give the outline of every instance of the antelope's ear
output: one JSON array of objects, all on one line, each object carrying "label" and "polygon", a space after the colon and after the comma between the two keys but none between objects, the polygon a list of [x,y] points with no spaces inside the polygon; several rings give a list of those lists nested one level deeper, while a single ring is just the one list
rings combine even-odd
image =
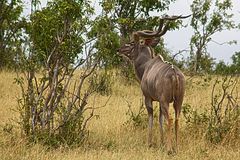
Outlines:
[{"label": "antelope's ear", "polygon": [[139,38],[140,39],[138,34],[137,34],[135,31],[132,35],[134,42],[135,43],[139,42]]},{"label": "antelope's ear", "polygon": [[146,45],[153,47],[157,46],[158,42],[159,44],[160,39],[159,36],[158,38],[146,39],[145,42]]}]

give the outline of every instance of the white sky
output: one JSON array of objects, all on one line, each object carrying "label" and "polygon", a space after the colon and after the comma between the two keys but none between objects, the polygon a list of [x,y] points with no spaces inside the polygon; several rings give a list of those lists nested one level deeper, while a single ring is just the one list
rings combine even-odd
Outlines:
[{"label": "white sky", "polygon": [[[216,58],[217,61],[222,60],[223,60],[228,63],[229,63],[231,58],[230,58],[235,52],[240,51],[240,31],[239,29],[237,30],[227,31],[223,31],[215,34],[212,38],[215,42],[221,43],[233,40],[237,40],[239,44],[235,45],[219,45],[215,43],[211,42],[210,42],[208,46],[208,50],[211,56],[215,58]],[[174,53],[176,53],[180,50],[182,50],[190,47],[189,44],[193,31],[190,26],[186,28],[182,28],[174,31],[168,32],[164,35],[166,44],[168,49]],[[171,14],[178,15],[182,15],[180,14],[186,15],[190,13],[190,6],[192,2],[192,0],[178,0],[173,4],[171,5],[169,10],[166,14],[173,15]],[[234,15],[234,20],[238,23],[240,23],[240,0],[232,0],[233,4],[233,7],[232,12]],[[189,24],[191,20],[190,17],[188,20],[184,20],[184,24]],[[188,53],[183,53],[187,55]]]},{"label": "white sky", "polygon": [[[215,43],[211,42],[210,42],[208,46],[208,50],[211,56],[215,58],[216,58],[217,61],[222,60],[223,60],[228,63],[231,63],[230,58],[235,52],[240,51],[240,31],[239,29],[237,30],[227,31],[223,31],[219,33],[217,33],[211,38],[215,41],[221,43],[233,40],[237,40],[239,44],[235,45],[219,45]],[[181,28],[178,30],[167,32],[164,36],[164,41],[166,45],[167,48],[174,54],[181,50],[189,49],[189,45],[190,39],[193,33],[192,29],[188,26],[187,28]],[[192,2],[192,0],[176,0],[176,2],[171,4],[170,7],[169,11],[166,11],[166,14],[171,15],[187,15],[191,13],[190,10],[190,6]],[[239,23],[240,23],[240,0],[232,0],[233,4],[233,7],[232,12],[234,15],[234,20]],[[28,15],[30,11],[30,5],[31,0],[23,0],[26,5],[25,12],[24,10],[24,15]],[[101,9],[97,2],[100,0],[92,0],[97,14],[101,11]],[[46,6],[46,2],[49,0],[41,0],[41,5],[42,7]],[[190,18],[184,20],[184,24],[189,24],[191,19]],[[162,15],[162,13],[155,13],[157,12],[150,14],[155,16]],[[187,52],[183,54],[187,57],[190,54]]]}]

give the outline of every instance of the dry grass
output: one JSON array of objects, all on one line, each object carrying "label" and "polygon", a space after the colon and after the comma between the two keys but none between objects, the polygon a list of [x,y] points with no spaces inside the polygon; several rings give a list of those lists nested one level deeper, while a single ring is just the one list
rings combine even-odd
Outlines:
[{"label": "dry grass", "polygon": [[[206,142],[201,135],[195,136],[188,131],[183,117],[181,117],[179,152],[177,155],[171,156],[167,155],[165,149],[160,145],[157,119],[155,119],[154,134],[155,145],[151,148],[147,147],[147,127],[134,127],[131,125],[124,125],[129,117],[126,113],[128,109],[126,100],[132,104],[134,110],[137,110],[140,105],[140,100],[142,97],[140,89],[138,85],[128,86],[121,84],[119,80],[115,80],[112,97],[106,106],[95,111],[100,117],[92,120],[88,128],[90,133],[88,140],[82,147],[73,148],[63,147],[56,149],[47,149],[46,147],[39,144],[28,144],[26,140],[19,135],[15,135],[14,133],[8,134],[4,132],[2,127],[9,122],[9,119],[16,118],[18,117],[17,113],[12,111],[17,105],[16,98],[20,93],[19,88],[13,83],[14,79],[14,73],[2,72],[0,74],[0,125],[2,126],[0,129],[0,155],[1,159],[47,159],[73,159],[125,159],[152,159],[185,159],[183,160],[194,159],[239,159],[240,155],[240,150],[239,145],[235,147],[231,147],[218,145],[213,145]],[[202,82],[202,78],[196,78],[193,85],[188,84],[186,94],[185,102],[195,107],[202,108],[208,107],[210,103],[211,85],[196,83],[198,82]],[[88,104],[96,107],[100,107],[107,101],[108,97],[102,96],[95,96]],[[158,108],[155,102],[155,113],[158,114]],[[122,97],[126,99],[124,101]]]}]

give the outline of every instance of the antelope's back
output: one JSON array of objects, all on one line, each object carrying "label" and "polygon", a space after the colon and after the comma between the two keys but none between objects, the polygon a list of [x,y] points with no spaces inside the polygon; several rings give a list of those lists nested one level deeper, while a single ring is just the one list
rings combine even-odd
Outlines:
[{"label": "antelope's back", "polygon": [[141,88],[143,92],[144,96],[151,98],[156,101],[164,101],[170,103],[174,100],[181,99],[183,99],[184,94],[185,90],[185,79],[183,74],[176,66],[172,67],[172,65],[167,63],[164,63],[160,58],[156,57],[150,61],[148,63],[141,82]]}]

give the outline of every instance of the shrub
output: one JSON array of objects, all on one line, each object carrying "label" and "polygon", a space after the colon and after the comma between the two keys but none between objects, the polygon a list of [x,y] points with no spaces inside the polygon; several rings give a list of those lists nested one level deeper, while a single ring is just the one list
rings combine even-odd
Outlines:
[{"label": "shrub", "polygon": [[[95,92],[91,87],[87,88],[83,87],[86,83],[86,78],[91,75],[95,67],[86,70],[74,81],[73,76],[74,69],[70,72],[61,73],[60,70],[52,77],[46,78],[46,73],[37,77],[35,72],[31,77],[19,77],[15,79],[16,82],[20,87],[22,91],[22,95],[18,99],[18,110],[20,114],[20,121],[21,129],[31,142],[41,142],[48,145],[56,147],[61,144],[68,145],[81,144],[87,136],[87,132],[86,128],[87,124],[92,117],[94,117],[94,108],[87,106],[89,97]],[[86,112],[87,109],[92,111],[90,112]],[[30,75],[29,71],[25,71]]]},{"label": "shrub", "polygon": [[201,111],[193,110],[191,106],[188,104],[183,105],[183,114],[186,120],[187,125],[191,128],[194,128],[190,131],[200,132],[200,134],[203,134],[208,141],[215,144],[218,143],[228,143],[235,139],[235,138],[239,138],[240,132],[239,128],[240,124],[240,107],[238,103],[237,91],[238,77],[232,77],[234,76],[228,77],[227,76],[222,78],[222,80],[217,79],[214,84],[212,88],[211,101],[211,105],[210,112],[207,110]]}]

